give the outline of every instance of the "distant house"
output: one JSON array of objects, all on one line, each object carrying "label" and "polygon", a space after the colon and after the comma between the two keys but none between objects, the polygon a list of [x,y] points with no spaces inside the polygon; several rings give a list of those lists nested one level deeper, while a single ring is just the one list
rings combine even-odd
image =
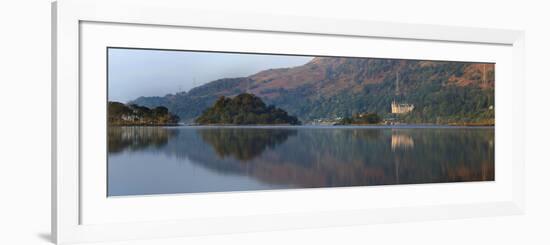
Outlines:
[{"label": "distant house", "polygon": [[133,114],[123,114],[121,117],[122,120],[125,121],[134,121],[139,118],[138,117],[138,116]]},{"label": "distant house", "polygon": [[414,108],[415,108],[413,104],[403,103],[397,103],[396,101],[392,101],[391,106],[391,113],[396,114],[403,114],[408,113],[414,110]]}]

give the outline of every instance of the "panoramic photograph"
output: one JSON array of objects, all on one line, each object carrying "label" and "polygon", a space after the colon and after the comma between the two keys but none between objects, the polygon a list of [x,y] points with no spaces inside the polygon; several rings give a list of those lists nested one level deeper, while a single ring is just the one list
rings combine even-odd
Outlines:
[{"label": "panoramic photograph", "polygon": [[115,196],[273,190],[484,181],[495,181],[495,63],[299,55],[121,48],[107,48],[107,196]]}]

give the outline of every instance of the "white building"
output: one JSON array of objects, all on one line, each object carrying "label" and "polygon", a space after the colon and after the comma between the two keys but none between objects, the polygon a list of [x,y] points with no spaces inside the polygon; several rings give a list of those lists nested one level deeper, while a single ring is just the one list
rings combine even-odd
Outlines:
[{"label": "white building", "polygon": [[413,104],[402,103],[398,103],[394,100],[391,104],[391,113],[398,114],[403,114],[408,113],[414,110],[414,108],[415,108]]}]

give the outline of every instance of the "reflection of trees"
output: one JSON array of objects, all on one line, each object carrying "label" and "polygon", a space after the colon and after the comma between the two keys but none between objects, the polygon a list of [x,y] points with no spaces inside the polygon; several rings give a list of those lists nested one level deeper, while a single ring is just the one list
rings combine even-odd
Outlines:
[{"label": "reflection of trees", "polygon": [[204,141],[211,145],[219,156],[223,158],[228,156],[232,156],[240,160],[250,160],[264,152],[268,148],[272,149],[276,146],[285,142],[289,136],[296,135],[296,130],[285,128],[273,128],[269,129],[253,128],[205,128],[198,131]]},{"label": "reflection of trees", "polygon": [[157,148],[159,148],[167,144],[168,140],[173,136],[177,135],[178,131],[168,129],[161,127],[120,127],[117,126],[113,127],[108,127],[108,153],[116,153],[128,149],[134,151],[146,148],[150,146]]},{"label": "reflection of trees", "polygon": [[407,149],[401,148],[393,153],[392,158],[395,164],[396,178],[395,183],[427,183],[494,180],[494,147],[492,143],[494,138],[494,129],[490,128],[483,129],[479,128],[440,128],[438,129],[401,129],[397,132],[401,135],[408,135],[414,142],[414,149],[409,148]]},{"label": "reflection of trees", "polygon": [[[190,154],[191,158],[202,165],[218,171],[249,175],[268,183],[291,185],[301,187],[321,187],[421,183],[494,180],[494,148],[491,143],[495,132],[491,129],[444,129],[368,129],[348,128],[316,129],[298,128],[294,136],[277,146],[248,158],[241,157],[248,155],[241,152],[260,152],[255,149],[255,138],[251,135],[261,135],[264,142],[274,142],[278,136],[267,129],[261,129],[257,132],[246,133],[248,129],[222,129],[210,135],[217,140],[202,138],[216,149],[217,155],[223,159],[214,158],[199,154]],[[392,139],[396,134],[405,139],[405,147],[392,147]],[[223,157],[232,154],[236,159]],[[218,142],[219,146],[213,146],[212,141]],[[247,160],[247,164],[242,164],[242,160]],[[415,142],[413,148],[411,142]]]},{"label": "reflection of trees", "polygon": [[[125,132],[114,138],[123,142],[109,143],[109,152],[119,151],[123,148],[140,149],[145,145],[154,145],[159,147],[159,152],[186,160],[212,171],[225,174],[247,175],[263,182],[304,188],[311,187],[326,187],[447,182],[494,180],[494,128],[478,129],[474,128],[386,129],[373,129],[341,127],[321,128],[298,127],[294,128],[231,128],[227,127],[211,128],[182,127],[177,129],[161,131],[157,128],[142,128],[148,132],[132,131],[134,128],[124,128]],[[406,139],[397,144],[392,149],[392,138],[396,135]],[[414,147],[402,147],[402,145],[411,145],[414,141]],[[154,139],[143,140],[150,137]]]}]

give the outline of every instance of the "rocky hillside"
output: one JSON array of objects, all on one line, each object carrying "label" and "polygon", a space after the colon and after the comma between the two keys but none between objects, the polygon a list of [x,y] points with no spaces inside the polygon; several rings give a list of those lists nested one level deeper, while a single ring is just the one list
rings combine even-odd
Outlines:
[{"label": "rocky hillside", "polygon": [[[298,67],[266,70],[248,77],[220,79],[184,92],[158,97],[142,97],[130,102],[149,107],[164,106],[179,116],[184,121],[191,121],[212,105],[221,96],[231,97],[241,93],[251,93],[257,95],[268,104],[279,107],[304,122],[319,118],[329,118],[350,116],[356,113],[376,113],[383,116],[389,116],[391,100],[415,104],[415,111],[406,115],[400,116],[400,120],[408,122],[427,123],[494,122],[494,64],[433,61],[399,60],[368,58],[344,58],[318,57],[306,64]],[[396,79],[399,75],[399,89],[396,88]]]}]

